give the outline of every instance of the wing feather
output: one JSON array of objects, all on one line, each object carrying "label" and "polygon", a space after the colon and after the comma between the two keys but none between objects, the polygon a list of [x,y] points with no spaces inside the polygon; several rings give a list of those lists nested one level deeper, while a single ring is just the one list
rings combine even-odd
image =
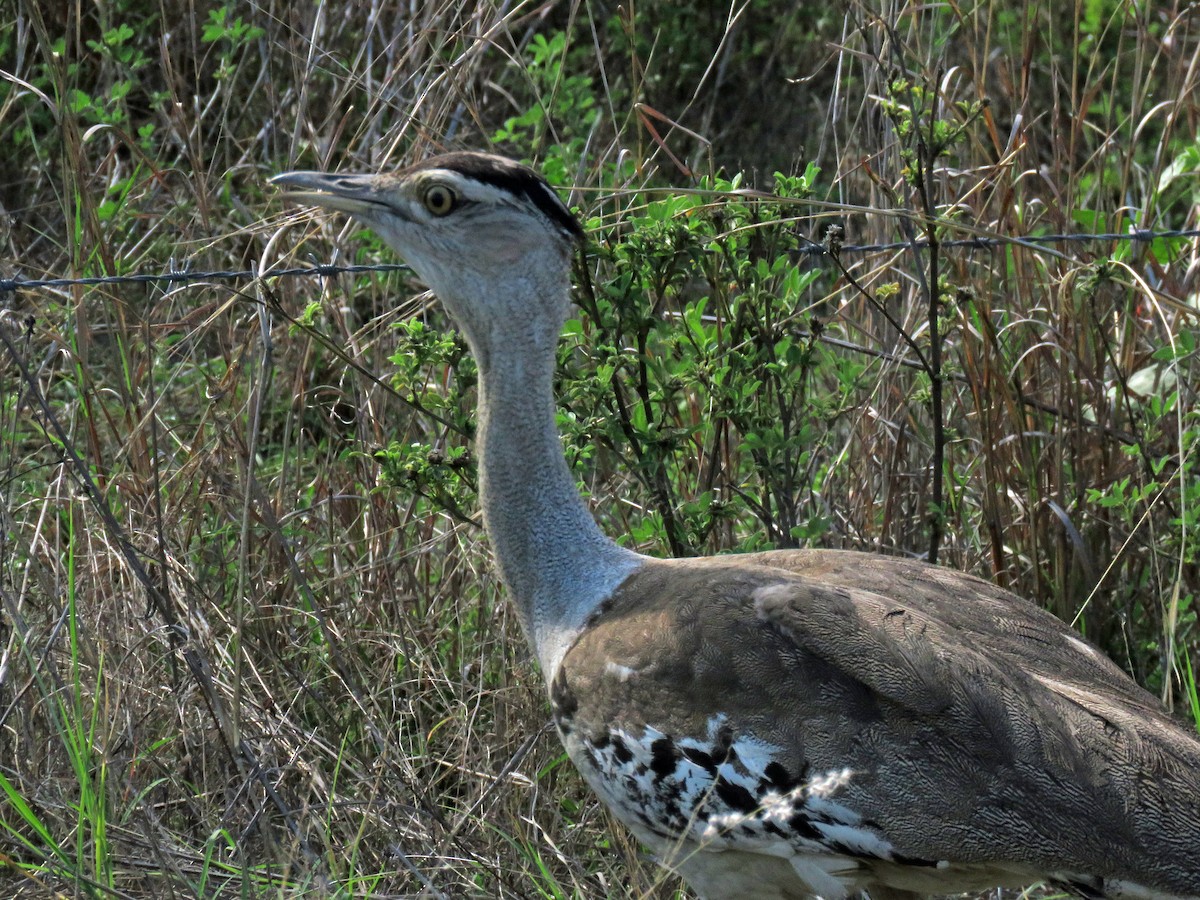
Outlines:
[{"label": "wing feather", "polygon": [[565,657],[561,678],[578,703],[573,722],[584,736],[618,729],[627,736],[644,729],[701,747],[719,730],[725,743],[770,748],[774,785],[843,769],[852,773],[834,798],[899,857],[962,864],[997,863],[1155,884],[1181,895],[1200,894],[1200,745],[1112,663],[1053,616],[984,581],[933,567],[861,554],[817,553],[654,562],[631,578]]}]

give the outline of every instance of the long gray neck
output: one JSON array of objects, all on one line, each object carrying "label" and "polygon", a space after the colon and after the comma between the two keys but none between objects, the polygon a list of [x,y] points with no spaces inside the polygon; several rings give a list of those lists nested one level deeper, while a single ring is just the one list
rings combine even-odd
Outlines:
[{"label": "long gray neck", "polygon": [[469,334],[472,343],[488,344],[475,348],[481,375],[481,393],[476,443],[480,467],[480,491],[485,525],[503,581],[518,605],[524,630],[548,680],[552,678],[562,657],[590,615],[638,565],[641,557],[612,543],[600,530],[578,492],[574,478],[567,465],[556,428],[552,385],[555,343],[561,322],[548,322],[519,334],[506,329],[492,330],[490,337]]}]

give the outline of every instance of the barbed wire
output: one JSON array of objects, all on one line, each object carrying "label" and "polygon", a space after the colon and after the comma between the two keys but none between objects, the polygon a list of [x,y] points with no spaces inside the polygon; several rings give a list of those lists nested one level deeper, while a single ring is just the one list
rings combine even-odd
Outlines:
[{"label": "barbed wire", "polygon": [[252,280],[257,278],[272,279],[291,277],[331,277],[343,274],[401,271],[410,270],[406,264],[381,263],[348,265],[334,264],[323,264],[266,271],[240,270],[192,271],[188,269],[177,270],[173,269],[160,273],[142,273],[125,275],[25,280],[19,279],[0,279],[0,294],[14,292],[22,289],[55,288],[79,286],[119,285],[166,283],[184,283],[208,281],[229,281]]},{"label": "barbed wire", "polygon": [[[201,271],[171,269],[165,272],[76,278],[32,279],[0,278],[0,295],[22,290],[84,286],[188,283],[210,281],[240,281],[305,277],[333,277],[338,275],[377,272],[407,271],[411,268],[404,264],[389,263],[344,265],[330,263],[263,271],[253,269]],[[1200,229],[1182,229],[1164,230],[1135,229],[1122,233],[1067,233],[1015,236],[980,236],[938,241],[940,248],[993,249],[1004,246],[1040,246],[1049,244],[1114,242],[1149,243],[1159,240],[1200,238]],[[838,245],[839,256],[926,249],[930,246],[927,240]],[[816,256],[829,255],[832,251],[826,244],[811,241],[797,251],[803,255]]]}]

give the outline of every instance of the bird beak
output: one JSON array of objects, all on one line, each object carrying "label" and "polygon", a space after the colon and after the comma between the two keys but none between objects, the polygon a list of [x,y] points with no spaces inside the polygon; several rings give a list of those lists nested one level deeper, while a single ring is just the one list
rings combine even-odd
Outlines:
[{"label": "bird beak", "polygon": [[306,171],[285,172],[272,178],[270,183],[286,188],[286,198],[300,203],[313,205],[354,215],[370,215],[392,207],[380,194],[375,176],[358,174],[334,174]]}]

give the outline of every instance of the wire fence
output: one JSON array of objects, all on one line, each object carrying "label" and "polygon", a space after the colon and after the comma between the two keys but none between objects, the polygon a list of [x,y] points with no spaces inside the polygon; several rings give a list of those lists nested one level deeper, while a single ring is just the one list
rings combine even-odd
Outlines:
[{"label": "wire fence", "polygon": [[172,269],[165,272],[76,278],[32,279],[0,279],[0,294],[26,289],[55,288],[83,286],[186,283],[220,281],[247,281],[259,278],[275,279],[294,277],[329,277],[345,274],[400,271],[409,270],[408,265],[379,263],[347,265],[325,264],[265,271],[243,270],[194,271],[187,269],[178,270]]},{"label": "wire fence", "polygon": [[[405,264],[380,263],[376,264],[320,264],[263,271],[253,269],[202,271],[172,268],[165,272],[74,278],[32,279],[0,278],[0,296],[26,290],[86,286],[151,284],[161,285],[221,281],[252,281],[258,279],[311,278],[375,272],[405,271],[410,268]],[[1200,229],[1153,230],[1135,229],[1122,233],[1068,233],[1014,236],[981,236],[940,241],[937,246],[945,248],[993,249],[1009,246],[1024,246],[1039,249],[1053,244],[1114,242],[1148,244],[1161,240],[1200,238]],[[842,244],[835,250],[839,256],[928,249],[929,242],[924,240],[868,244]],[[825,256],[834,251],[826,244],[811,241],[800,253],[811,256]]]}]

